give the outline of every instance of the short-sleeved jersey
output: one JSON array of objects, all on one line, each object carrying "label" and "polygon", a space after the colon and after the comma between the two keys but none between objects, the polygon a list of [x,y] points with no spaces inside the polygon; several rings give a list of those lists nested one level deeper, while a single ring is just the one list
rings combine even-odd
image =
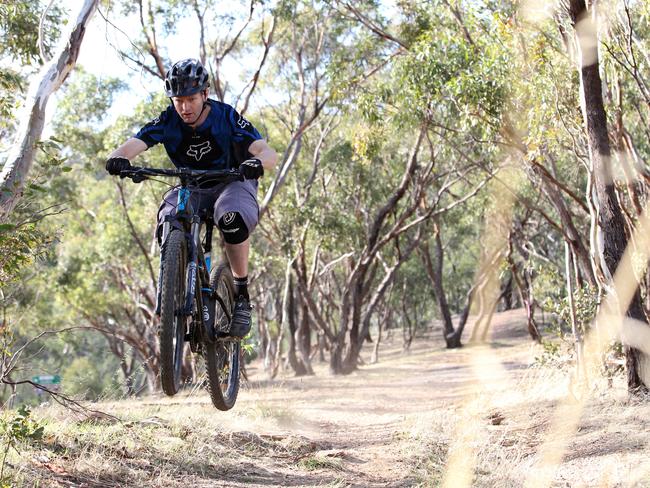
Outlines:
[{"label": "short-sleeved jersey", "polygon": [[210,111],[205,121],[194,129],[184,123],[171,104],[155,119],[144,126],[135,136],[151,147],[159,143],[163,144],[170,159],[178,167],[186,167],[194,169],[225,169],[238,167],[239,163],[251,156],[247,150],[254,141],[262,138],[258,131],[230,105],[209,99]]}]

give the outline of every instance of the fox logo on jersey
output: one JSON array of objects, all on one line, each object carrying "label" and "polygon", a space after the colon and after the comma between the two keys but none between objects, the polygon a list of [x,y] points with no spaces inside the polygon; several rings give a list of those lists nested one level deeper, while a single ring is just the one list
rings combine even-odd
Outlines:
[{"label": "fox logo on jersey", "polygon": [[245,129],[251,124],[245,118],[240,115],[237,122],[237,124],[241,129]]},{"label": "fox logo on jersey", "polygon": [[209,141],[202,142],[204,143],[189,146],[189,148],[186,154],[191,157],[195,158],[196,161],[200,161],[203,156],[208,153],[212,149]]}]

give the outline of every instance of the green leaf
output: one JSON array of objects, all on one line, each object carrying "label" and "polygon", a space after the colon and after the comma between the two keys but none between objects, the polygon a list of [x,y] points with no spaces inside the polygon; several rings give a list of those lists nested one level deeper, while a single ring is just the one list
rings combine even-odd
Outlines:
[{"label": "green leaf", "polygon": [[5,232],[11,231],[15,229],[17,225],[9,223],[4,223],[6,224],[0,224],[0,233]]},{"label": "green leaf", "polygon": [[33,183],[32,182],[29,186],[29,189],[44,193],[48,192],[47,191],[47,189],[40,185]]}]

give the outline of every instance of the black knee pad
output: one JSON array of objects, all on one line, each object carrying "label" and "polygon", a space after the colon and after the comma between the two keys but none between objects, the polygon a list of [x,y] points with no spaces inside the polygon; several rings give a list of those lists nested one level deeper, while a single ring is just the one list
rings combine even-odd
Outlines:
[{"label": "black knee pad", "polygon": [[249,236],[249,231],[240,213],[236,212],[228,212],[221,217],[218,222],[218,226],[222,233],[225,242],[229,244],[239,244],[245,241]]}]

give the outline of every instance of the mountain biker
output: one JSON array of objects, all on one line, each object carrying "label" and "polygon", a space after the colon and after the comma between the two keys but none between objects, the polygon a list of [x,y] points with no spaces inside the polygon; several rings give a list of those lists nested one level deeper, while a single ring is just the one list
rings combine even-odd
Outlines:
[{"label": "mountain biker", "polygon": [[[185,59],[175,63],[168,71],[165,78],[165,91],[171,102],[164,112],[140,129],[135,136],[129,139],[109,155],[106,165],[109,174],[116,175],[131,168],[131,160],[155,144],[162,143],[175,166],[196,169],[225,169],[239,167],[245,181],[211,184],[209,180],[200,181],[201,192],[192,192],[192,203],[213,212],[214,220],[222,234],[235,285],[235,306],[230,325],[230,336],[244,337],[251,329],[251,311],[248,283],[249,236],[257,224],[259,213],[257,198],[257,180],[277,164],[277,154],[266,142],[255,128],[231,106],[209,98],[209,75],[199,60]],[[178,190],[174,189],[166,194],[158,212],[157,234],[160,241],[164,217],[175,212]]]}]

